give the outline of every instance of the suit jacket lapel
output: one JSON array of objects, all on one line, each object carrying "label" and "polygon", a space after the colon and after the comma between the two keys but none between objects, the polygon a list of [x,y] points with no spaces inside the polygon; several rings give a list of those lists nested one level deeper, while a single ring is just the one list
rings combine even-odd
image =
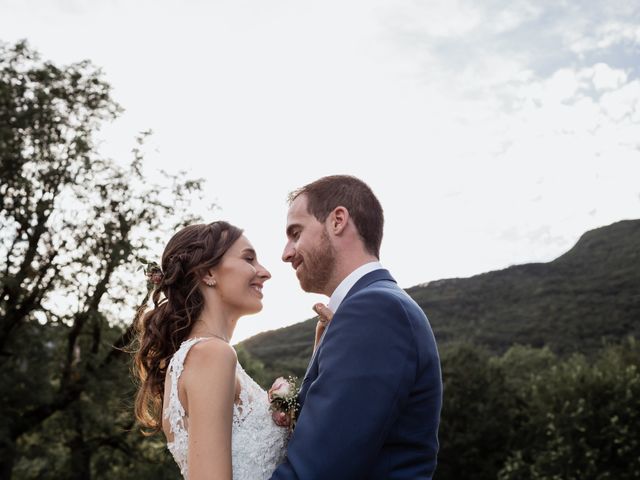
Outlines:
[{"label": "suit jacket lapel", "polygon": [[[372,284],[378,281],[385,280],[391,281],[395,283],[395,279],[391,275],[387,269],[379,269],[368,273],[358,280],[345,296],[343,303],[352,295]],[[331,322],[323,333],[318,343],[318,346],[313,353],[305,374],[303,381],[307,378],[316,357],[316,354],[327,332],[331,325]],[[334,315],[337,315],[340,310],[339,306]]]},{"label": "suit jacket lapel", "polygon": [[396,283],[394,278],[391,275],[388,270],[384,269],[379,269],[371,272],[365,275],[357,281],[347,294],[343,302],[345,301],[352,295],[374,283],[383,280],[387,280]]}]

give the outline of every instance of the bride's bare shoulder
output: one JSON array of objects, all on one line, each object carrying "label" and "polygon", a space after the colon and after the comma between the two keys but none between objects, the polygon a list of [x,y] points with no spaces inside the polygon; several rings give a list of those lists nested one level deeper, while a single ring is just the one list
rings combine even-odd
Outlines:
[{"label": "bride's bare shoulder", "polygon": [[230,375],[235,373],[237,361],[237,355],[235,349],[224,341],[214,338],[201,341],[192,346],[185,361],[185,366],[183,374],[185,383],[189,384],[192,380],[199,383],[199,380],[208,378],[217,379],[229,378]]}]

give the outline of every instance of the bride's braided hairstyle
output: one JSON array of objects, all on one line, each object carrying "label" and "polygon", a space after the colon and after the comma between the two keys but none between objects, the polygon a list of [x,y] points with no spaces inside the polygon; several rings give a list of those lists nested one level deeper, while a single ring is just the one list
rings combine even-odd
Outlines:
[{"label": "bride's braided hairstyle", "polygon": [[162,425],[162,408],[166,370],[170,359],[190,333],[204,306],[204,299],[200,289],[201,280],[208,270],[217,266],[226,252],[242,234],[242,230],[224,221],[219,221],[208,224],[194,224],[179,230],[169,241],[164,251],[161,264],[162,274],[152,294],[153,308],[146,312],[140,311],[136,317],[137,346],[134,353],[134,372],[140,382],[135,404],[135,415],[140,424],[151,433],[160,432]]}]

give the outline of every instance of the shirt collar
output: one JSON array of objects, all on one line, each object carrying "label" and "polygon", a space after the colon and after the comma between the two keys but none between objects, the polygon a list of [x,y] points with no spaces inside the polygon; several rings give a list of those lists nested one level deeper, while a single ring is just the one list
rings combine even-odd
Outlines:
[{"label": "shirt collar", "polygon": [[337,287],[329,299],[328,308],[334,313],[335,313],[347,294],[359,279],[371,272],[383,268],[380,262],[374,261],[362,265],[349,274]]}]

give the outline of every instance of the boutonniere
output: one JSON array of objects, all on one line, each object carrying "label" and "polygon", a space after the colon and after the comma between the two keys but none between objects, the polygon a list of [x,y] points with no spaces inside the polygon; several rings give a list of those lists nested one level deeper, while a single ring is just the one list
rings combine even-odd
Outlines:
[{"label": "boutonniere", "polygon": [[284,378],[279,376],[274,382],[268,393],[270,408],[274,422],[279,426],[284,427],[288,427],[290,432],[294,429],[299,411],[298,395],[299,389],[297,378],[293,377]]}]

